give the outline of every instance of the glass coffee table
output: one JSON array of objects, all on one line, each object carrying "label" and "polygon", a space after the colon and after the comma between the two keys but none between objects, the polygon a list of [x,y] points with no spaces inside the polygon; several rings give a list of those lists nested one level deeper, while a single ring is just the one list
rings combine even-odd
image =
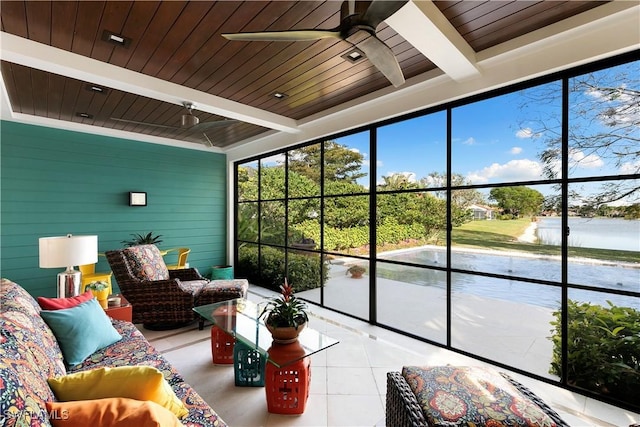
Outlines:
[{"label": "glass coffee table", "polygon": [[296,342],[288,344],[277,344],[273,342],[271,335],[260,316],[268,300],[258,304],[245,299],[234,299],[217,303],[194,307],[196,313],[213,323],[211,331],[211,343],[214,363],[234,363],[235,386],[265,386],[269,412],[283,414],[300,414],[304,412],[310,384],[310,356],[334,345],[339,341],[308,326],[302,330]]}]

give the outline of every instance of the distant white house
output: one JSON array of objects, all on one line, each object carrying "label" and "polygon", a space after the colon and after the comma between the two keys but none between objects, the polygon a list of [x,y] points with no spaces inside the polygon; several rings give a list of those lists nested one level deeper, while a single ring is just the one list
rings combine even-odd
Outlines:
[{"label": "distant white house", "polygon": [[490,220],[494,219],[494,212],[492,208],[484,206],[476,205],[470,205],[468,209],[472,211],[473,216],[473,220]]}]

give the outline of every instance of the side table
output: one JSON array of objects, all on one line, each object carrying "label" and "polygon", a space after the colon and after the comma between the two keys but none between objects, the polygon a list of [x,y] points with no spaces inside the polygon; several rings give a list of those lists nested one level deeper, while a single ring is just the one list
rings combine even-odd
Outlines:
[{"label": "side table", "polygon": [[121,299],[120,306],[109,306],[108,308],[104,309],[107,315],[113,319],[122,320],[130,322],[132,321],[132,306],[122,295],[118,295]]}]

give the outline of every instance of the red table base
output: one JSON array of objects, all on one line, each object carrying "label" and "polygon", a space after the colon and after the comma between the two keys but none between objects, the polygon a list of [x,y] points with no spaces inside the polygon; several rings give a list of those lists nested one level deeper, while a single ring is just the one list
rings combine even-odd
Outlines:
[{"label": "red table base", "polygon": [[235,338],[217,326],[213,325],[211,328],[211,339],[212,359],[214,364],[234,364],[234,350]]},{"label": "red table base", "polygon": [[[282,414],[301,414],[304,412],[309,393],[311,375],[310,364],[310,360],[308,357],[279,368],[267,361],[265,372],[265,387],[268,409],[269,413]],[[278,360],[278,351],[288,352],[300,345],[294,344],[279,346],[272,346],[269,352],[270,358]]]}]

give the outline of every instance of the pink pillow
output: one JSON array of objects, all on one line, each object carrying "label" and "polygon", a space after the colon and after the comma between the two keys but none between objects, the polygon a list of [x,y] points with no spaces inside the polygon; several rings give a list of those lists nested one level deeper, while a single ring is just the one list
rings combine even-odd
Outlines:
[{"label": "pink pillow", "polygon": [[43,310],[55,310],[71,308],[76,306],[84,302],[91,300],[94,296],[90,290],[78,296],[69,297],[65,298],[56,298],[38,297],[37,299],[38,303]]}]

